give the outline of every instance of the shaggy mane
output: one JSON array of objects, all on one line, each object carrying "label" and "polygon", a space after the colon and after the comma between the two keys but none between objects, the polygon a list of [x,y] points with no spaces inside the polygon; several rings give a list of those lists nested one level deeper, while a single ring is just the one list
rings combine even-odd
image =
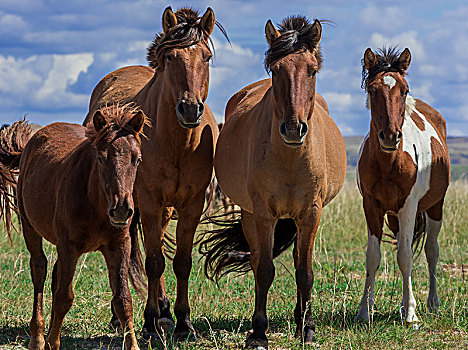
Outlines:
[{"label": "shaggy mane", "polygon": [[[100,111],[107,121],[107,125],[98,131],[95,130],[93,122],[88,123],[86,131],[86,137],[92,144],[97,145],[100,141],[113,139],[117,133],[124,131],[133,135],[141,146],[141,140],[140,135],[144,135],[134,130],[129,126],[127,124],[140,109],[133,103],[123,105],[115,104],[101,108]],[[144,124],[150,126],[150,122],[144,113]]]},{"label": "shaggy mane", "polygon": [[365,67],[364,63],[364,59],[361,60],[362,70],[362,78],[361,87],[367,91],[368,84],[381,72],[395,72],[404,73],[404,70],[400,66],[398,61],[401,53],[396,46],[388,48],[384,47],[382,49],[378,49],[374,54],[376,54],[377,64],[368,71]]},{"label": "shaggy mane", "polygon": [[[162,66],[164,62],[163,59],[168,50],[176,48],[183,48],[203,42],[210,51],[210,52],[214,52],[214,46],[208,33],[204,31],[204,30],[200,24],[200,17],[199,12],[191,8],[181,8],[174,13],[177,19],[177,24],[168,31],[167,35],[163,32],[158,33],[150,45],[147,49],[147,59],[149,66],[155,69]],[[215,23],[230,44],[230,41],[225,30],[221,24],[216,21]]]},{"label": "shaggy mane", "polygon": [[[316,19],[312,23],[304,16],[289,16],[283,20],[279,27],[280,36],[273,41],[269,49],[266,51],[265,56],[264,65],[267,72],[270,72],[270,65],[280,59],[292,53],[303,50],[308,50],[314,53],[318,63],[318,70],[321,69],[323,59],[319,43],[311,39],[310,32]],[[320,21],[321,24],[327,21]]]}]

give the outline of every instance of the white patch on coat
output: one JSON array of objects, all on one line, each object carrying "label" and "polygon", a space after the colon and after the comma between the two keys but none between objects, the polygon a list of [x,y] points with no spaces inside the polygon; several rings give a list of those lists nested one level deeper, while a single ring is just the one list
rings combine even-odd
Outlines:
[{"label": "white patch on coat", "polygon": [[383,80],[386,85],[391,89],[395,86],[396,82],[395,78],[394,78],[391,76],[385,76]]},{"label": "white patch on coat", "polygon": [[361,188],[359,172],[359,164],[362,154],[365,142],[367,141],[369,137],[369,132],[365,137],[360,147],[358,155],[358,158],[356,170],[356,178],[358,187],[361,194],[362,196],[363,194],[362,190]]},{"label": "white patch on coat", "polygon": [[196,44],[194,44],[188,47],[189,50],[194,50],[196,48]]}]

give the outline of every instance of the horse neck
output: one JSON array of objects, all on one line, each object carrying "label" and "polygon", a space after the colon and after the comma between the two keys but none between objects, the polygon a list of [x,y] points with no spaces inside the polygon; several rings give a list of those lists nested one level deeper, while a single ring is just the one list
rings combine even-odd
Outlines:
[{"label": "horse neck", "polygon": [[105,213],[107,209],[107,200],[104,192],[99,183],[98,163],[96,159],[96,153],[92,145],[86,140],[74,153],[70,159],[70,163],[75,170],[72,172],[79,182],[86,186],[87,190],[86,194],[86,198],[88,202],[87,205],[94,208],[94,213]]},{"label": "horse neck", "polygon": [[157,140],[159,144],[169,144],[174,146],[178,149],[185,148],[194,148],[193,140],[202,131],[200,127],[189,129],[184,128],[179,124],[176,113],[176,106],[177,102],[170,92],[170,87],[163,74],[155,73],[152,79],[138,95],[135,102],[143,108],[152,125],[147,135],[150,141]]}]

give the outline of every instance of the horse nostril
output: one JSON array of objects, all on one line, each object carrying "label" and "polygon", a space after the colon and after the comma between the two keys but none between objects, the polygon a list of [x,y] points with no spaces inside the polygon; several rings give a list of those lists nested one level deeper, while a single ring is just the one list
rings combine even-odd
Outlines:
[{"label": "horse nostril", "polygon": [[177,110],[179,113],[179,114],[183,115],[185,114],[184,105],[182,102],[179,102],[177,105]]},{"label": "horse nostril", "polygon": [[115,213],[114,209],[110,209],[109,211],[109,215],[110,217],[114,217],[115,215]]},{"label": "horse nostril", "polygon": [[299,133],[301,137],[307,134],[308,130],[308,126],[307,123],[303,122],[300,122],[299,127]]},{"label": "horse nostril", "polygon": [[384,140],[385,136],[384,138],[384,132],[382,131],[381,130],[378,134],[379,139]]},{"label": "horse nostril", "polygon": [[286,125],[284,124],[286,124],[284,121],[280,123],[279,130],[280,134],[285,135],[286,133]]},{"label": "horse nostril", "polygon": [[129,219],[133,214],[133,209],[131,208],[128,209],[127,219]]},{"label": "horse nostril", "polygon": [[203,115],[204,111],[204,104],[205,103],[202,102],[198,103],[198,117],[201,117]]},{"label": "horse nostril", "polygon": [[402,132],[400,131],[398,131],[397,134],[396,141],[399,142],[401,140],[402,136]]}]

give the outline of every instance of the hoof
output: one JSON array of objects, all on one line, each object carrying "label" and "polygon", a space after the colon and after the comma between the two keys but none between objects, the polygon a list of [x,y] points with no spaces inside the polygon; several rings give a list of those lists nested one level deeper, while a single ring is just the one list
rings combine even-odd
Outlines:
[{"label": "hoof", "polygon": [[149,342],[153,341],[162,342],[161,337],[158,333],[154,332],[150,332],[150,331],[143,330],[141,335],[143,339]]},{"label": "hoof", "polygon": [[175,331],[173,335],[173,339],[176,341],[183,341],[196,342],[198,339],[195,333],[195,332],[190,331],[186,331],[180,332]]},{"label": "hoof", "polygon": [[315,342],[316,342],[315,334],[314,329],[308,328],[306,330],[305,328],[304,334],[299,330],[296,331],[295,336],[296,338],[300,339],[303,344],[311,344]]},{"label": "hoof", "polygon": [[268,341],[266,337],[267,336],[265,336],[261,338],[255,337],[253,332],[254,331],[250,330],[247,337],[245,344],[245,348],[251,349],[262,350],[267,350],[268,348]]},{"label": "hoof", "polygon": [[110,322],[109,325],[110,330],[113,331],[121,331],[121,325],[119,320],[116,316],[115,318],[113,317]]},{"label": "hoof", "polygon": [[419,330],[419,324],[416,322],[405,322],[406,327],[414,330]]},{"label": "hoof", "polygon": [[175,327],[174,321],[172,319],[166,318],[165,317],[163,318],[158,319],[157,324],[160,329],[166,334],[171,333],[174,331]]},{"label": "hoof", "polygon": [[35,340],[32,337],[28,345],[28,349],[31,350],[44,350],[45,348],[45,341],[43,337]]}]

